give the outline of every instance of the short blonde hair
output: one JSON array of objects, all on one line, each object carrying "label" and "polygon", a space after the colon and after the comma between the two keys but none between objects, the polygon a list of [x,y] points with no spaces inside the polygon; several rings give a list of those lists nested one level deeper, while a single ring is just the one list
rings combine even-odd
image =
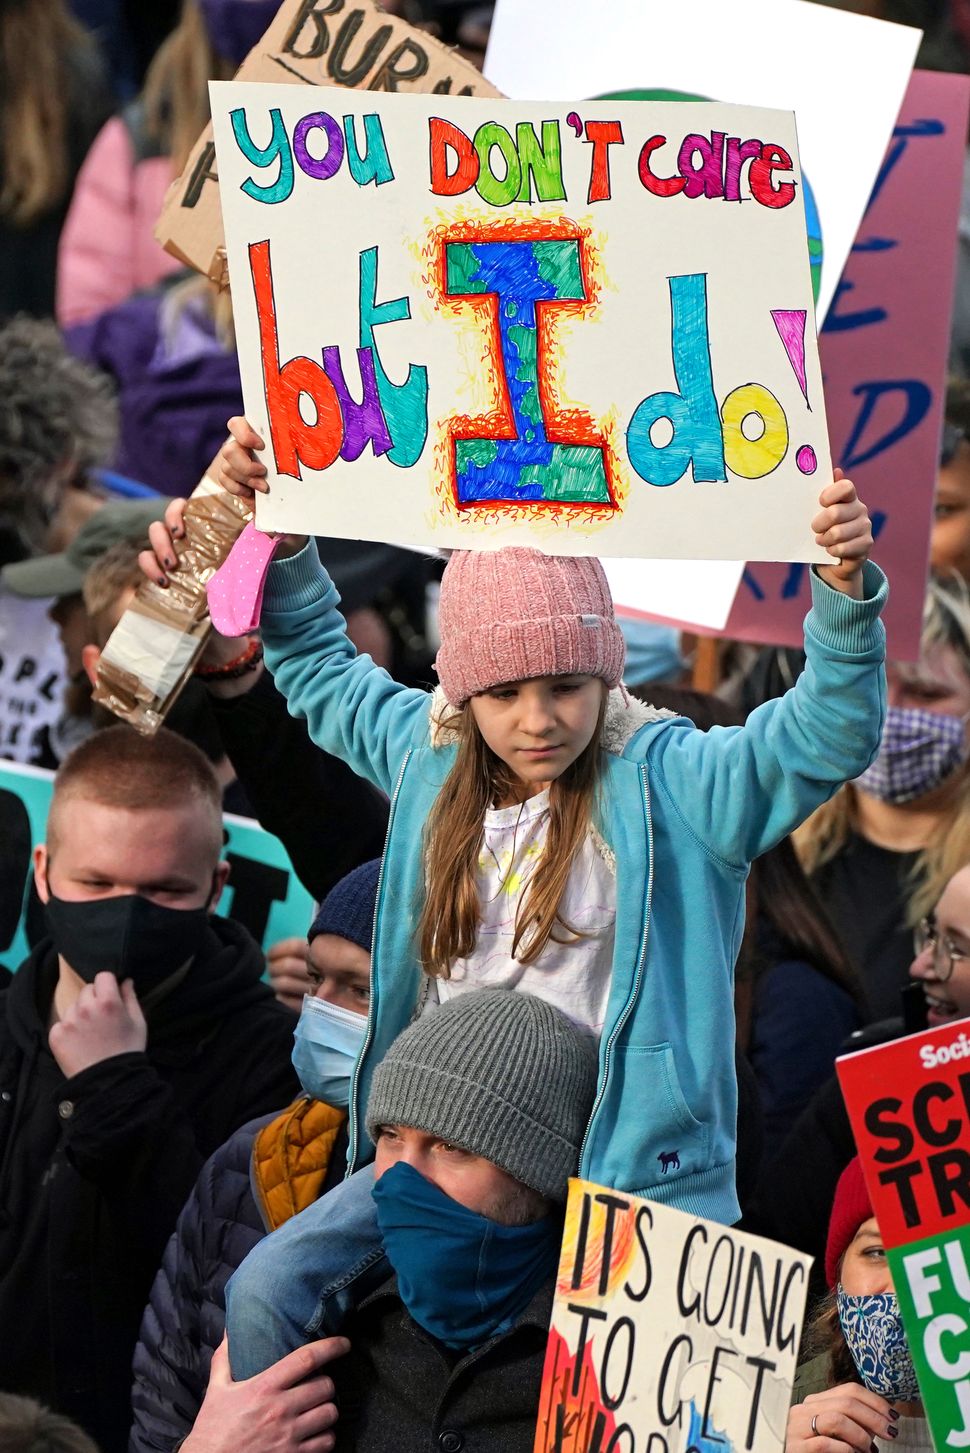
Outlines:
[{"label": "short blonde hair", "polygon": [[66,802],[77,799],[135,811],[178,807],[197,802],[210,819],[214,860],[218,859],[222,843],[222,793],[212,767],[198,747],[176,733],[162,727],[153,737],[144,737],[127,725],[117,724],[95,732],[67,756],[56,774],[47,825],[47,842],[50,850],[56,839],[58,815]]}]

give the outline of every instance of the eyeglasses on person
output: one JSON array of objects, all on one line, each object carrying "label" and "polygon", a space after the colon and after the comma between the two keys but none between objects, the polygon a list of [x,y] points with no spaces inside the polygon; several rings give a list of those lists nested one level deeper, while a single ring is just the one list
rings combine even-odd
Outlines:
[{"label": "eyeglasses on person", "polygon": [[928,946],[932,946],[932,962],[934,975],[940,983],[948,981],[952,975],[955,963],[970,958],[970,953],[957,948],[948,937],[941,934],[938,926],[931,917],[924,917],[916,927],[914,938],[917,955],[922,954]]}]

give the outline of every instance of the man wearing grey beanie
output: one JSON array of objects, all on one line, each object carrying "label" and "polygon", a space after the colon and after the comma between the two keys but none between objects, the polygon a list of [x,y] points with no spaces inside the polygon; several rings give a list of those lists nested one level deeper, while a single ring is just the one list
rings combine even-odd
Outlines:
[{"label": "man wearing grey beanie", "polygon": [[333,1368],[339,1414],[336,1449],[438,1448],[531,1449],[562,1227],[562,1209],[595,1094],[596,1066],[592,1042],[554,1007],[527,994],[485,990],[463,994],[419,1019],[398,1037],[375,1073],[365,1121],[376,1148],[374,1200],[393,1277],[364,1301],[346,1327],[352,1352]]},{"label": "man wearing grey beanie", "polygon": [[562,1211],[596,1090],[596,1059],[592,1041],[552,1005],[523,993],[483,989],[460,995],[417,1019],[395,1040],[375,1074],[365,1120],[376,1147],[374,1197],[390,1275],[353,1311],[344,1329],[351,1350],[337,1361],[344,1339],[311,1344],[253,1379],[211,1388],[185,1448],[193,1453],[232,1453],[244,1432],[251,1453],[280,1447],[271,1398],[279,1396],[277,1369],[300,1355],[326,1353],[335,1392],[333,1448],[364,1453],[426,1449],[455,1453],[466,1447],[480,1453],[531,1453],[562,1230]]}]

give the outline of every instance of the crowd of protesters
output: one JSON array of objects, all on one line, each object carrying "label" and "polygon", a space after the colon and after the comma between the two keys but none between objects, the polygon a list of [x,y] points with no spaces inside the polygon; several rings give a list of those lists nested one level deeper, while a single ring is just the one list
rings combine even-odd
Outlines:
[{"label": "crowd of protesters", "polygon": [[[93,697],[101,651],[144,578],[164,585],[182,550],[184,498],[204,474],[248,502],[266,487],[261,440],[244,418],[229,299],[160,250],[151,232],[165,193],[207,120],[207,80],[230,77],[274,16],[279,0],[5,0],[0,13],[0,758],[56,774],[27,892],[11,844],[0,847],[0,925],[25,924],[30,956],[0,965],[0,1447],[13,1453],[326,1453],[335,1449],[532,1449],[568,1179],[574,1175],[766,1235],[814,1256],[813,1291],[787,1434],[786,1453],[932,1445],[834,1065],[838,1054],[970,1017],[970,391],[961,318],[970,307],[970,275],[959,282],[919,662],[886,661],[883,578],[866,507],[842,472],[821,488],[811,530],[831,560],[815,569],[802,653],[763,651],[716,696],[691,689],[689,641],[670,629],[617,618],[600,562],[515,548],[432,560],[388,545],[284,536],[267,578],[260,629],[243,639],[211,634],[195,675],[154,737],[120,724]],[[316,910],[304,936],[263,944],[224,914],[224,811],[245,814],[279,839]],[[966,6],[886,0],[855,8],[924,26],[923,64],[970,70]],[[481,58],[489,6],[411,1],[390,7]]]}]

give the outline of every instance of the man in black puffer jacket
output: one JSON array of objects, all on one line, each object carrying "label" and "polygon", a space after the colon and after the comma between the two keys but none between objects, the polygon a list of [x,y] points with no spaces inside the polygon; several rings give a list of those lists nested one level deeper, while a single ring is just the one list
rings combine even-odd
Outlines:
[{"label": "man in black puffer jacket", "polygon": [[[225,1289],[228,1279],[261,1238],[323,1195],[342,1178],[346,1165],[346,1106],[352,1067],[351,1040],[342,1056],[297,1053],[303,1095],[284,1111],[241,1128],[211,1157],[202,1170],[179,1218],[153,1285],[134,1358],[133,1417],[129,1453],[172,1453],[190,1432],[206,1392],[212,1358],[225,1332]],[[357,1015],[362,1038],[370,989],[370,954],[380,860],[361,865],[330,889],[309,929],[309,973],[315,999]],[[320,1043],[311,1026],[328,1022],[308,1005],[300,1022],[302,1043]]]},{"label": "man in black puffer jacket", "polygon": [[34,1395],[83,1425],[105,1453],[122,1453],[128,1443],[131,1359],[147,1294],[179,1212],[204,1160],[236,1127],[290,1099],[297,1085],[290,1061],[294,1017],[261,981],[264,961],[257,944],[236,924],[210,917],[229,871],[221,861],[221,794],[211,769],[199,750],[165,730],[149,740],[121,726],[95,734],[65,761],[56,780],[45,846],[35,851],[35,877],[51,930],[0,996],[0,1390]]}]

